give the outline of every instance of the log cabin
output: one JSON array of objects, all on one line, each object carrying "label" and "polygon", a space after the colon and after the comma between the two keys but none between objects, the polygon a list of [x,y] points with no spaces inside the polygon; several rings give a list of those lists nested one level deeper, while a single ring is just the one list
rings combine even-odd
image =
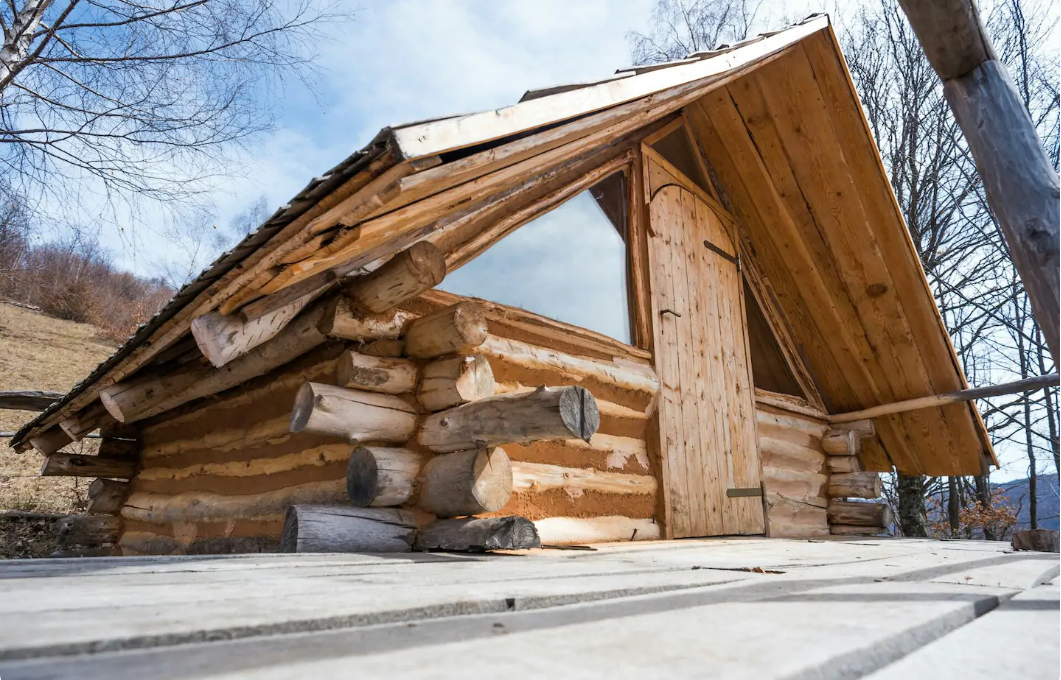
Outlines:
[{"label": "log cabin", "polygon": [[[736,535],[799,537],[882,533],[891,521],[878,474],[975,475],[997,462],[976,405],[965,401],[859,420],[841,415],[968,387],[892,190],[828,17],[818,15],[783,30],[665,64],[625,69],[600,82],[529,91],[512,107],[386,128],[372,142],[323,175],[186,287],[107,361],[15,435],[13,446],[45,456],[42,474],[92,476],[92,516],[71,522],[68,531],[129,555],[398,548],[521,543],[564,544]],[[62,447],[98,429],[104,442],[97,457],[62,453]]]}]

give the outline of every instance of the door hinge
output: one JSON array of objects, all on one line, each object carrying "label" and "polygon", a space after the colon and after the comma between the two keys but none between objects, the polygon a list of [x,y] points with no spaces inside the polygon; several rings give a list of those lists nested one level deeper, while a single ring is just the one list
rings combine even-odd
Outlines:
[{"label": "door hinge", "polygon": [[750,487],[748,488],[733,488],[727,489],[726,495],[730,498],[755,497],[760,497],[764,495],[761,487]]},{"label": "door hinge", "polygon": [[741,266],[739,253],[735,256],[731,255],[707,240],[703,240],[703,245],[713,252],[719,255],[736,266],[738,272],[741,272]]}]

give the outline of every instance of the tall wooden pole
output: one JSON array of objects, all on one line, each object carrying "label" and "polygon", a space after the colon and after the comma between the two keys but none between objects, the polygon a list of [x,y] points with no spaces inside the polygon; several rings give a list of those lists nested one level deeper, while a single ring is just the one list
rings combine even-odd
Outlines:
[{"label": "tall wooden pole", "polygon": [[1035,127],[1010,75],[995,54],[981,23],[973,0],[899,0],[933,67],[944,82],[944,92],[969,145],[986,191],[987,199],[1000,224],[1015,265],[1027,292],[1037,321],[1044,334],[1055,362],[1059,362],[1059,296],[1061,260],[1059,260],[1061,217],[1059,180],[1035,131]]}]

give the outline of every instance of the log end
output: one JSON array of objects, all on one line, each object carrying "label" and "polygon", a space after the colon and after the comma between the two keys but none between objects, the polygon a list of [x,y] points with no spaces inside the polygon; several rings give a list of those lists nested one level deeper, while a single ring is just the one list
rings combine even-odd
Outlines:
[{"label": "log end", "polygon": [[290,432],[295,433],[303,431],[307,425],[313,410],[315,404],[316,396],[314,392],[313,383],[307,382],[301,387],[296,395],[292,411],[290,425]]},{"label": "log end", "polygon": [[582,439],[588,443],[600,426],[600,417],[598,407],[592,394],[582,386],[566,387],[560,398],[560,414],[563,421],[574,437]]},{"label": "log end", "polygon": [[469,301],[463,301],[455,305],[454,314],[454,324],[465,344],[469,348],[477,347],[483,344],[488,336],[488,328],[485,313],[479,305]]},{"label": "log end", "polygon": [[376,459],[370,450],[362,446],[355,448],[348,462],[346,482],[347,496],[352,505],[356,507],[369,507],[377,495],[379,483],[379,472]]},{"label": "log end", "polygon": [[297,506],[288,507],[280,540],[279,551],[285,553],[293,553],[297,552],[298,535],[298,513]]},{"label": "log end", "polygon": [[122,410],[120,402],[116,398],[116,394],[121,385],[114,385],[103,389],[100,393],[100,400],[107,412],[120,423],[126,423],[126,417]]},{"label": "log end", "polygon": [[232,346],[223,342],[222,338],[229,337],[234,333],[239,322],[233,317],[228,317],[216,312],[210,312],[192,320],[190,325],[192,335],[199,349],[213,366],[220,368],[234,358],[229,350]]},{"label": "log end", "polygon": [[483,512],[494,512],[500,510],[509,500],[513,485],[513,477],[511,464],[506,452],[500,447],[480,450],[475,460],[473,472],[474,476],[474,484],[472,494],[481,507]]},{"label": "log end", "polygon": [[425,286],[425,290],[434,287],[441,283],[447,272],[445,255],[439,248],[429,241],[419,241],[406,250],[408,258],[410,272]]}]

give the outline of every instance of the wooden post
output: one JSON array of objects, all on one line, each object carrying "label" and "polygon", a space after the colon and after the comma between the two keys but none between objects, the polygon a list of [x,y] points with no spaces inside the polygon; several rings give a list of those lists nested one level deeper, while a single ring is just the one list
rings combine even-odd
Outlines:
[{"label": "wooden post", "polygon": [[875,472],[852,472],[854,473],[836,474],[830,475],[827,490],[827,495],[832,498],[846,498],[875,499],[880,497],[883,492],[883,486],[879,474]]},{"label": "wooden post", "polygon": [[30,445],[39,453],[46,456],[52,454],[73,441],[69,435],[59,426],[55,425],[45,430],[29,440]]},{"label": "wooden post", "polygon": [[281,552],[313,553],[322,552],[361,552],[382,553],[411,551],[412,533],[427,520],[414,511],[385,508],[372,509],[332,506],[294,505],[287,512],[280,544]]},{"label": "wooden post", "polygon": [[128,459],[117,459],[95,456],[61,453],[53,453],[45,458],[40,472],[41,476],[103,477],[110,478],[130,479],[135,476],[138,465],[137,461]]},{"label": "wooden post", "polygon": [[502,448],[494,448],[463,451],[437,456],[425,465],[422,474],[422,483],[418,505],[424,510],[440,517],[456,517],[500,510],[510,498],[512,487],[512,471],[510,461]]},{"label": "wooden post", "polygon": [[821,446],[823,451],[829,455],[844,456],[857,456],[861,450],[861,435],[855,430],[828,430],[823,436],[821,440]]},{"label": "wooden post", "polygon": [[74,441],[79,441],[93,431],[115,420],[107,411],[102,402],[97,401],[60,422],[61,429]]},{"label": "wooden post", "polygon": [[106,544],[113,544],[117,542],[122,521],[117,517],[109,516],[73,515],[56,520],[57,543],[64,547],[77,545],[86,546],[96,546]]},{"label": "wooden post", "polygon": [[424,367],[418,394],[418,401],[429,411],[439,411],[494,395],[495,383],[489,362],[484,356],[458,356],[434,361]]},{"label": "wooden post", "polygon": [[342,296],[337,296],[327,306],[320,321],[319,330],[327,336],[341,339],[364,342],[379,339],[398,339],[404,326],[413,316],[407,312],[401,310],[389,311],[378,314],[362,314],[353,312],[350,301]]},{"label": "wooden post", "polygon": [[0,410],[11,410],[42,411],[49,407],[52,403],[64,397],[63,393],[31,390],[29,391],[6,391],[0,392]]},{"label": "wooden post", "polygon": [[825,462],[827,470],[831,474],[842,474],[862,472],[863,468],[857,456],[831,456],[826,456]]},{"label": "wooden post", "polygon": [[196,399],[212,395],[239,385],[251,379],[265,374],[297,358],[326,341],[326,337],[317,328],[324,308],[324,304],[318,304],[294,320],[272,339],[231,362],[222,368],[205,367],[190,365],[161,376],[148,376],[118,383],[102,390],[101,399],[111,415],[121,422],[135,422],[172,409]]},{"label": "wooden post", "polygon": [[307,382],[300,389],[296,396],[291,418],[290,432],[305,432],[341,437],[349,441],[384,442],[403,443],[411,439],[415,431],[417,417],[415,408],[396,396],[354,390],[317,383]]},{"label": "wooden post", "polygon": [[343,289],[355,308],[371,313],[380,313],[392,309],[405,301],[413,298],[441,283],[446,273],[446,256],[434,245],[426,241],[421,241],[398,254],[374,272],[355,280]]},{"label": "wooden post", "polygon": [[512,550],[537,548],[541,545],[537,531],[533,523],[521,517],[511,516],[507,517],[456,519],[445,519],[434,522],[416,532],[414,539],[414,549],[423,551],[438,550],[444,551],[483,552],[493,550]]},{"label": "wooden post", "polygon": [[888,504],[850,501],[842,501],[833,499],[828,502],[827,515],[830,524],[841,524],[870,527],[879,527],[884,528],[890,525],[895,518]]},{"label": "wooden post", "polygon": [[91,483],[88,490],[88,502],[87,511],[91,514],[98,514],[117,515],[129,493],[130,487],[129,483],[100,478]]},{"label": "wooden post", "polygon": [[338,384],[345,387],[389,394],[399,394],[411,392],[416,389],[419,371],[417,365],[411,361],[403,359],[373,357],[349,350],[341,355],[337,361]]},{"label": "wooden post", "polygon": [[1059,326],[1061,322],[1059,311],[1061,220],[1059,179],[1036,133],[1035,126],[1007,70],[994,53],[973,0],[899,0],[932,65],[944,83],[944,93],[965,136],[983,182],[989,204],[995,214],[1055,363],[1059,363]]},{"label": "wooden post", "polygon": [[422,455],[404,448],[366,447],[360,446],[355,448],[348,462],[346,482],[347,494],[350,503],[357,507],[379,507],[398,506],[404,504],[412,495],[417,476],[422,466]]},{"label": "wooden post", "polygon": [[476,401],[428,416],[422,423],[418,438],[420,444],[435,452],[447,452],[506,443],[527,443],[547,439],[563,439],[578,438],[588,442],[599,426],[600,418],[595,399],[586,389],[578,386],[542,387],[531,392],[503,394]]},{"label": "wooden post", "polygon": [[410,323],[403,337],[405,353],[409,356],[420,358],[433,358],[450,354],[470,353],[486,340],[488,333],[485,315],[479,306],[471,302],[464,301],[419,318]]}]

